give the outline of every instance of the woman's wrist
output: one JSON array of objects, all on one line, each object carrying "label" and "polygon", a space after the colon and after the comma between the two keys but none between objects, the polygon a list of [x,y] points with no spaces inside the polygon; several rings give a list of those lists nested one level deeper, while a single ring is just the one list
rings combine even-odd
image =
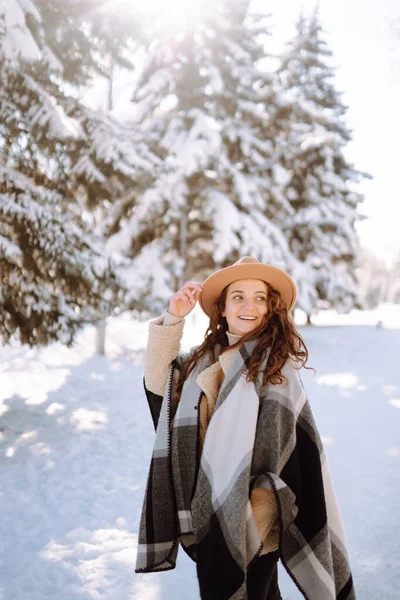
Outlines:
[{"label": "woman's wrist", "polygon": [[168,310],[165,310],[164,316],[163,325],[171,325],[179,323],[183,321],[185,317],[182,317],[175,315]]}]

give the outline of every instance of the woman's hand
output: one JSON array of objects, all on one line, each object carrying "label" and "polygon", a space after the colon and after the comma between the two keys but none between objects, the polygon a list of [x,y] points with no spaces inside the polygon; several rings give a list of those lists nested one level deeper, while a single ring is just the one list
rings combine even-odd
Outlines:
[{"label": "woman's hand", "polygon": [[195,306],[200,294],[202,290],[202,287],[200,283],[189,281],[176,293],[171,297],[168,309],[168,312],[174,316],[182,318],[186,317],[192,310]]}]

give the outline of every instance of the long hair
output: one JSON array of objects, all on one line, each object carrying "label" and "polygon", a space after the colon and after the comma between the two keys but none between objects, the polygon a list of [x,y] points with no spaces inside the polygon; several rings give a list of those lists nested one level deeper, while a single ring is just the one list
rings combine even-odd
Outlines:
[{"label": "long hair", "polygon": [[263,322],[256,328],[244,336],[237,342],[230,346],[227,338],[228,322],[221,312],[224,312],[228,285],[222,292],[217,302],[213,305],[210,316],[210,322],[203,342],[188,359],[183,361],[177,386],[177,393],[179,398],[184,382],[194,368],[196,361],[210,351],[214,362],[218,359],[217,353],[217,346],[222,354],[228,349],[237,347],[246,341],[257,338],[258,342],[249,360],[247,368],[247,382],[254,381],[260,369],[261,364],[268,348],[271,349],[267,365],[263,374],[263,385],[287,383],[287,379],[282,373],[282,369],[288,358],[294,359],[296,369],[304,368],[311,369],[305,366],[308,359],[308,351],[302,338],[297,331],[287,307],[283,301],[279,292],[267,283],[267,311]]}]

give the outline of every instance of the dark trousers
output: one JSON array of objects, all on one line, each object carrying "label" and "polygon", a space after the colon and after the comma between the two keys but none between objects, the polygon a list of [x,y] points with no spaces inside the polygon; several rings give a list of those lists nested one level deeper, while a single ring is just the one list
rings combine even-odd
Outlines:
[{"label": "dark trousers", "polygon": [[282,600],[278,586],[278,569],[279,549],[277,551],[260,556],[248,569],[247,574],[247,592],[248,600]]}]

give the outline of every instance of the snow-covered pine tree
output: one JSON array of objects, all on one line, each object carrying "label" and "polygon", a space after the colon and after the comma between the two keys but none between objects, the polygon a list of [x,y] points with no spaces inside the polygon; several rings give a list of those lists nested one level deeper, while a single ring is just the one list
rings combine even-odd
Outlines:
[{"label": "snow-covered pine tree", "polygon": [[57,339],[69,344],[81,324],[95,321],[107,314],[118,297],[120,289],[101,245],[95,242],[84,223],[64,207],[64,199],[56,192],[37,185],[20,173],[9,167],[0,166],[0,273],[1,277],[0,300],[0,338],[7,343],[13,334],[17,334],[22,343],[33,345],[45,344]]},{"label": "snow-covered pine tree", "polygon": [[96,37],[91,45],[89,16],[91,8],[99,8],[94,1],[63,3],[59,0],[11,0],[0,8],[0,163],[2,188],[0,199],[0,259],[2,279],[1,302],[1,332],[6,341],[14,331],[20,334],[22,340],[31,344],[42,343],[59,337],[69,342],[80,323],[101,319],[121,302],[119,287],[93,229],[93,219],[87,208],[96,205],[98,209],[132,190],[151,163],[146,162],[146,149],[135,133],[99,112],[92,112],[78,102],[78,87],[95,71],[101,73],[101,42]]},{"label": "snow-covered pine tree", "polygon": [[[291,269],[293,261],[286,241],[281,232],[282,222],[294,211],[281,192],[279,173],[273,162],[273,143],[268,137],[268,116],[265,99],[271,84],[271,77],[259,69],[259,62],[265,56],[259,33],[265,34],[265,26],[257,15],[247,15],[248,2],[230,2],[221,0],[203,5],[193,27],[171,38],[154,37],[150,45],[148,58],[134,95],[137,114],[162,161],[156,180],[123,217],[118,217],[109,245],[128,259],[126,274],[134,298],[141,294],[144,304],[155,310],[162,308],[170,294],[188,277],[202,279],[213,269],[229,264],[243,254],[255,254],[262,260]],[[149,267],[156,264],[157,271]]]},{"label": "snow-covered pine tree", "polygon": [[281,122],[279,161],[290,175],[285,187],[285,195],[296,213],[287,220],[284,230],[291,250],[299,262],[298,278],[299,292],[298,305],[309,314],[320,307],[334,307],[339,310],[349,310],[357,300],[357,283],[355,274],[358,243],[355,228],[356,221],[360,218],[356,210],[363,198],[353,187],[366,174],[358,172],[345,158],[345,149],[352,136],[345,122],[346,108],[341,100],[341,94],[335,90],[334,79],[335,70],[327,64],[332,54],[322,37],[317,8],[309,20],[302,16],[298,20],[296,34],[282,57],[278,73],[287,104],[284,117]]}]

